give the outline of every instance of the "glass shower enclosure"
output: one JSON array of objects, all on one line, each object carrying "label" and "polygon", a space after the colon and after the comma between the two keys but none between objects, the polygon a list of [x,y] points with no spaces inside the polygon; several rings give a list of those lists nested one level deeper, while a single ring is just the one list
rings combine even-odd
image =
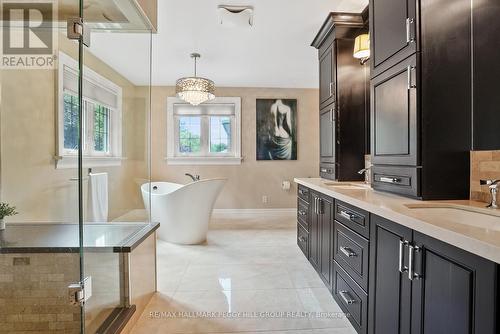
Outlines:
[{"label": "glass shower enclosure", "polygon": [[[154,25],[143,0],[40,0],[36,1],[0,0],[2,19],[0,89],[0,222],[5,222],[5,229],[0,230],[0,329],[13,333],[32,331],[39,333],[107,333],[120,328],[134,310],[130,294],[130,252],[155,229],[146,210],[148,198],[140,193],[141,185],[150,181],[150,139],[151,47]],[[132,43],[134,54],[119,54],[114,47],[115,43]]]}]

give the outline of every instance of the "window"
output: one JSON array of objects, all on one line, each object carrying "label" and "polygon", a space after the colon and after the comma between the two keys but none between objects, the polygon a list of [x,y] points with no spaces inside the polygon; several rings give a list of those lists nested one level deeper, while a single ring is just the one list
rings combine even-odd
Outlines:
[{"label": "window", "polygon": [[[84,68],[84,80],[82,92],[83,98],[83,112],[82,116],[83,126],[83,145],[82,150],[84,157],[84,164],[89,167],[96,166],[115,166],[121,164],[121,151],[122,147],[121,128],[121,102],[122,92],[121,88],[88,68]],[[57,168],[77,168],[76,156],[78,152],[79,118],[79,112],[77,62],[63,53],[59,53],[59,119]]]},{"label": "window", "polygon": [[219,97],[212,101],[197,106],[193,106],[177,98],[168,98],[167,115],[167,163],[172,164],[184,165],[191,164],[215,165],[220,164],[241,164],[240,126],[241,104],[240,98]]}]

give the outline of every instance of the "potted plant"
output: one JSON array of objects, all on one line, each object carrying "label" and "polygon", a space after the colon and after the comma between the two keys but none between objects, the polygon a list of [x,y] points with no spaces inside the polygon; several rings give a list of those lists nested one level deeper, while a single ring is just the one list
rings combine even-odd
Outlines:
[{"label": "potted plant", "polygon": [[7,203],[1,202],[0,205],[0,230],[4,230],[5,229],[5,225],[4,218],[6,217],[13,216],[18,214],[15,207],[11,206]]}]

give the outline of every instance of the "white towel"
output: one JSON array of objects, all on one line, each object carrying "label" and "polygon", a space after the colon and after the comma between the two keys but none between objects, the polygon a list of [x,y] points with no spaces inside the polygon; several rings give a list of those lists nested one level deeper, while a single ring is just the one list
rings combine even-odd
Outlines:
[{"label": "white towel", "polygon": [[95,173],[97,174],[90,173],[89,176],[88,193],[87,216],[87,221],[92,222],[107,222],[108,218],[108,173]]}]

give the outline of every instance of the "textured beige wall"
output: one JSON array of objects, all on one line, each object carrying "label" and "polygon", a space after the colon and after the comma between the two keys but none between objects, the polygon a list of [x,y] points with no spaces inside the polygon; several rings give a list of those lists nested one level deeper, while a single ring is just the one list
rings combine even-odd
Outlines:
[{"label": "textured beige wall", "polygon": [[[56,90],[57,70],[3,70],[2,75],[0,115],[1,119],[1,200],[16,206],[20,214],[14,217],[8,218],[8,221],[55,222],[73,222],[78,219],[77,208],[78,202],[77,183],[69,180],[77,176],[77,169],[55,169],[54,157],[56,152],[57,95]],[[123,88],[123,145],[125,159],[120,167],[94,168],[94,172],[109,172],[109,216],[110,220],[136,208],[144,208],[138,187],[148,175],[146,132],[150,99],[137,95],[136,87],[103,62],[87,52],[85,56],[85,65],[119,85]],[[74,58],[77,56],[77,45],[63,37],[59,41],[59,49]]]},{"label": "textured beige wall", "polygon": [[[242,98],[242,154],[244,159],[241,165],[229,166],[176,166],[168,165],[165,160],[167,135],[166,130],[166,107],[167,97],[176,95],[173,87],[154,87],[152,91],[152,179],[156,181],[168,181],[182,183],[186,183],[190,180],[183,174],[187,172],[200,175],[204,179],[214,177],[227,177],[229,180],[216,205],[217,208],[235,209],[242,208],[292,208],[296,206],[296,194],[293,177],[317,177],[319,162],[319,137],[318,128],[319,120],[318,89],[279,89],[257,88],[218,88],[216,94],[221,96]],[[297,122],[297,131],[298,161],[256,161],[256,98],[294,98],[298,99]],[[281,190],[281,183],[284,179],[292,182],[292,188],[289,192]],[[262,195],[268,196],[268,204],[262,203]]]}]

